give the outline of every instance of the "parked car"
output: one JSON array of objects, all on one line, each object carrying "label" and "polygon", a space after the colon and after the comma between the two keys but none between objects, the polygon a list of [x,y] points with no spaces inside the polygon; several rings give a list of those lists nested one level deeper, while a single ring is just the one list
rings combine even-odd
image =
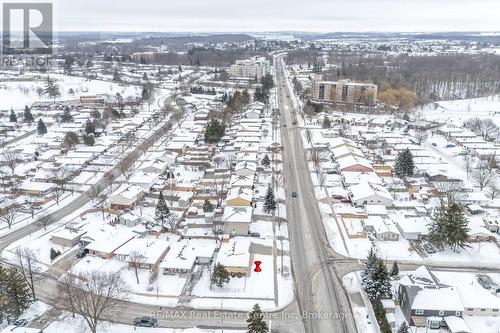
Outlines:
[{"label": "parked car", "polygon": [[437,147],[437,143],[432,143],[432,146]]},{"label": "parked car", "polygon": [[295,198],[298,196],[297,192],[292,192],[292,197]]},{"label": "parked car", "polygon": [[429,243],[424,243],[423,246],[422,246],[425,251],[430,254],[436,253],[437,251],[433,245]]},{"label": "parked car", "polygon": [[144,316],[142,317],[138,317],[134,319],[134,326],[147,327],[156,327],[157,325],[157,319],[149,317]]},{"label": "parked car", "polygon": [[478,275],[477,278],[478,282],[483,288],[487,289],[491,289],[493,280],[489,276],[485,275]]},{"label": "parked car", "polygon": [[77,259],[81,259],[86,256],[89,252],[89,250],[85,248],[86,249],[81,249],[77,251],[76,256]]},{"label": "parked car", "polygon": [[23,327],[27,325],[28,321],[25,319],[20,319],[16,320],[13,324],[15,326]]}]

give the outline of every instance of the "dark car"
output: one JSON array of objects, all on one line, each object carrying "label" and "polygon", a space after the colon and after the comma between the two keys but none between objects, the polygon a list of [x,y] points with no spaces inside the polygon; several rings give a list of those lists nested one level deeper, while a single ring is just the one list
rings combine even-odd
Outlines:
[{"label": "dark car", "polygon": [[298,196],[297,192],[292,192],[292,197],[296,198]]},{"label": "dark car", "polygon": [[27,325],[28,321],[25,319],[20,319],[16,320],[13,324],[15,326],[23,327]]},{"label": "dark car", "polygon": [[81,259],[86,256],[89,252],[89,250],[87,249],[82,249],[77,251],[76,256],[77,259]]},{"label": "dark car", "polygon": [[436,147],[437,145],[437,143],[432,143],[432,146]]},{"label": "dark car", "polygon": [[134,319],[134,324],[135,326],[146,327],[156,327],[157,325],[157,319],[149,317],[143,316],[145,317],[139,317]]}]

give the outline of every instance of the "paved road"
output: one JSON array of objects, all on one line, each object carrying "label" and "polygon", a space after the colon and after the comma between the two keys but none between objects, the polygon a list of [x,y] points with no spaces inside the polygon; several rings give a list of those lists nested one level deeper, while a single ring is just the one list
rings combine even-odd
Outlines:
[{"label": "paved road", "polygon": [[[277,78],[279,107],[281,116],[282,131],[285,189],[287,197],[287,212],[293,270],[296,283],[296,296],[301,312],[325,314],[334,317],[321,319],[309,318],[304,318],[304,324],[307,332],[340,332],[353,333],[357,331],[351,312],[350,304],[332,264],[328,264],[332,258],[333,252],[329,244],[314,193],[314,189],[309,172],[299,129],[293,123],[295,111],[290,97],[291,93],[284,83],[285,79],[281,60],[278,60]],[[299,193],[295,199],[291,195],[292,191]],[[338,319],[337,315],[341,315],[346,319]]]}]

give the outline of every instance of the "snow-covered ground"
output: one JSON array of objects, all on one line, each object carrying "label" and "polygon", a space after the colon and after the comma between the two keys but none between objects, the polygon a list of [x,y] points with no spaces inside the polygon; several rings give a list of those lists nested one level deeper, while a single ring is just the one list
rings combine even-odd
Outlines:
[{"label": "snow-covered ground", "polygon": [[23,77],[24,81],[4,81],[0,83],[0,110],[11,110],[9,109],[19,110],[23,109],[25,105],[30,105],[34,102],[45,101],[53,101],[47,96],[39,95],[38,90],[44,88],[44,83],[48,76],[56,81],[60,88],[61,96],[56,98],[56,100],[67,100],[78,99],[81,95],[86,96],[100,94],[107,94],[114,95],[119,92],[125,98],[129,96],[140,96],[141,86],[121,85],[117,83],[98,80],[94,80],[75,76],[69,76],[61,74],[49,74],[51,75],[29,76]]}]

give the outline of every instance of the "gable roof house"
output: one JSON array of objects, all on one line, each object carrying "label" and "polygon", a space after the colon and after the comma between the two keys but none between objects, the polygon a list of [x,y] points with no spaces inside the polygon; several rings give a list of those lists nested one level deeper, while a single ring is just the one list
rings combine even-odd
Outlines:
[{"label": "gable roof house", "polygon": [[462,317],[464,310],[457,288],[442,284],[436,276],[428,270],[426,266],[422,266],[413,272],[405,276],[400,280],[398,292],[398,299],[403,313],[410,326],[416,326],[433,328],[437,329],[445,325],[444,318],[450,316]]},{"label": "gable roof house", "polygon": [[351,186],[350,189],[349,196],[352,202],[357,206],[361,206],[369,204],[381,205],[386,206],[392,206],[394,200],[392,196],[386,188],[380,185],[364,182],[359,184]]},{"label": "gable roof house", "polygon": [[144,189],[139,186],[135,185],[128,185],[124,184],[114,192],[109,198],[110,203],[112,209],[126,209],[131,207],[141,199],[144,193]]},{"label": "gable roof house", "polygon": [[249,225],[252,219],[252,215],[253,209],[251,206],[225,206],[222,220],[224,224],[224,233],[226,234],[242,236],[247,236],[249,232]]}]

